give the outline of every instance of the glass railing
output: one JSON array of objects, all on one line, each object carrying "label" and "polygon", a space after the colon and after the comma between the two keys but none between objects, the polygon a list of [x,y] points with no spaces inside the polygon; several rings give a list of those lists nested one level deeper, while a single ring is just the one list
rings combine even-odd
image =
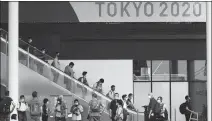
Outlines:
[{"label": "glass railing", "polygon": [[[108,113],[108,104],[109,104],[111,100],[104,95],[93,90],[92,88],[85,85],[81,83],[75,79],[69,76],[62,71],[58,69],[57,69],[47,62],[47,60],[52,60],[54,59],[50,56],[41,52],[41,51],[25,42],[20,39],[19,44],[20,45],[19,52],[19,62],[21,63],[30,69],[36,72],[52,81],[52,83],[55,83],[68,90],[75,96],[87,102],[89,102],[92,98],[92,94],[95,93],[99,96],[98,97],[106,108],[105,112]],[[129,110],[128,110],[130,114],[129,118],[130,120],[128,121],[138,121],[139,117],[141,117],[139,113]],[[7,37],[4,38],[5,34],[4,36],[1,36],[1,41],[4,41],[4,43],[7,43],[6,39]]]}]

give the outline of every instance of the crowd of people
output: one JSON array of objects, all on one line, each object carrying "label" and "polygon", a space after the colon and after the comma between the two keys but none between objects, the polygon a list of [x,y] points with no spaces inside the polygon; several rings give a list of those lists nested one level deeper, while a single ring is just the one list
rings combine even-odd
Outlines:
[{"label": "crowd of people", "polygon": [[[83,71],[82,76],[76,79],[74,68],[75,63],[71,62],[64,68],[64,73],[73,78],[79,81],[82,85],[78,84],[74,85],[72,81],[65,76],[64,81],[67,90],[71,91],[74,86],[76,86],[82,90],[83,97],[85,97],[87,93],[87,88],[83,87],[86,86],[90,87],[95,90],[92,94],[92,100],[88,104],[88,114],[87,119],[90,121],[100,121],[103,112],[104,112],[106,108],[109,112],[109,116],[112,121],[127,121],[129,114],[128,110],[137,111],[137,110],[134,106],[132,99],[133,99],[133,94],[131,93],[127,95],[125,94],[119,97],[119,93],[115,92],[115,85],[112,85],[110,91],[106,95],[106,97],[110,98],[111,102],[107,105],[103,105],[101,101],[98,97],[95,91],[99,93],[103,94],[103,87],[104,79],[102,78],[97,81],[93,86],[90,86],[86,77],[89,72]],[[78,99],[75,99],[73,104],[71,107],[70,111],[67,110],[67,106],[64,101],[63,96],[58,96],[56,104],[53,111],[49,109],[49,99],[44,98],[42,104],[38,98],[38,94],[35,90],[32,94],[32,99],[28,102],[26,102],[24,95],[20,95],[20,100],[17,106],[9,96],[9,91],[5,92],[5,97],[1,101],[1,105],[0,109],[1,113],[1,119],[3,116],[4,121],[9,121],[9,114],[14,111],[16,107],[18,113],[18,117],[19,121],[27,121],[27,112],[30,112],[30,118],[35,121],[48,121],[49,116],[51,112],[54,112],[55,121],[65,121],[68,115],[68,112],[70,112],[72,116],[73,121],[82,121],[82,113],[84,112],[84,108],[80,104]],[[151,92],[148,96],[150,100],[148,108],[148,117],[149,121],[168,121],[168,112],[166,106],[163,102],[163,99],[160,95],[156,100]],[[23,45],[22,48],[33,54],[48,64],[46,57],[46,50],[44,47],[41,51],[41,54],[34,51],[30,51],[29,46],[32,42],[31,36],[28,40],[27,44]],[[185,115],[187,121],[189,121],[190,115],[192,112],[190,105],[190,98],[186,95],[186,101],[182,107],[180,107],[181,113]],[[59,57],[60,53],[56,52],[54,59],[51,65],[60,71],[60,66]],[[53,78],[53,82],[58,83],[59,73],[53,69],[52,70]],[[41,74],[43,74],[44,65],[39,62],[33,64],[37,64],[37,71]]]},{"label": "crowd of people", "polygon": [[[84,107],[80,103],[79,99],[75,99],[69,111],[68,110],[67,105],[62,95],[58,96],[56,104],[53,109],[49,104],[50,100],[46,98],[43,99],[43,102],[41,102],[36,91],[32,92],[32,98],[27,102],[24,95],[21,95],[18,104],[15,103],[11,97],[9,97],[9,91],[5,91],[5,97],[1,99],[0,104],[0,117],[1,121],[10,121],[10,113],[16,109],[18,113],[18,116],[14,114],[11,117],[11,119],[16,119],[17,117],[19,121],[48,121],[50,114],[54,114],[55,121],[65,121],[71,113],[71,121],[82,121],[83,118],[82,113],[85,112]],[[114,86],[115,85],[111,86],[111,90],[108,94],[112,100],[108,106],[104,105],[95,92],[92,94],[92,98],[88,104],[87,117],[88,121],[101,121],[102,114],[106,110],[108,110],[111,121],[127,121],[129,115],[128,109],[136,111],[133,105],[132,100],[132,94],[127,95],[125,94],[120,98],[118,93],[114,93]],[[163,99],[160,95],[156,100],[151,92],[148,96],[150,100],[148,107],[148,121],[168,121],[168,112],[166,106],[163,102]],[[180,105],[179,109],[181,114],[185,115],[186,121],[189,121],[190,116],[193,112],[190,104],[191,100],[189,96],[185,96],[186,101]],[[26,115],[29,114],[29,117]]]}]

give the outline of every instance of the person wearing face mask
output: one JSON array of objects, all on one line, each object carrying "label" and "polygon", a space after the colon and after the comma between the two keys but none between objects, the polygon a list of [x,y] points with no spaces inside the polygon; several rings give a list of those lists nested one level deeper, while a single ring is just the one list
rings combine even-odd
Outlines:
[{"label": "person wearing face mask", "polygon": [[80,105],[78,100],[76,98],[74,101],[74,105],[72,106],[70,111],[72,114],[72,121],[81,121],[82,119],[81,113],[83,112],[83,107]]},{"label": "person wearing face mask", "polygon": [[110,104],[109,108],[110,107],[109,111],[109,115],[112,121],[115,121],[116,112],[118,107],[117,105],[117,101],[119,98],[119,94],[117,93],[115,93],[114,100],[113,99],[110,103]]},{"label": "person wearing face mask", "polygon": [[166,105],[162,102],[162,98],[160,95],[157,99],[158,104],[157,102],[155,110],[155,115],[156,121],[163,121],[168,120],[168,114],[166,109]]},{"label": "person wearing face mask", "polygon": [[18,117],[19,121],[27,121],[26,111],[28,110],[28,104],[26,103],[24,95],[21,95],[20,97],[19,108],[17,109],[18,111]]},{"label": "person wearing face mask", "polygon": [[154,97],[152,93],[150,93],[149,92],[148,97],[150,100],[148,108],[149,108],[149,115],[148,118],[149,116],[149,121],[155,121],[155,111],[157,103],[157,101]]}]

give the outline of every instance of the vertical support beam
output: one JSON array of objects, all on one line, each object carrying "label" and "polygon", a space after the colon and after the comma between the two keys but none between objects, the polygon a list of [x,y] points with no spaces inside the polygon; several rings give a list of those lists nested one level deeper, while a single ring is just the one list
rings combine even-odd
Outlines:
[{"label": "vertical support beam", "polygon": [[[18,74],[19,74],[18,70],[19,60],[18,62],[19,53],[18,49],[19,37],[19,2],[9,2],[9,22],[9,30],[8,34],[9,34],[8,38],[9,44],[9,50],[8,54],[9,58],[9,73],[8,77],[9,85],[10,96],[14,101],[14,102],[18,104],[19,92],[19,87],[18,89],[19,82],[19,78]],[[12,111],[12,114],[17,114],[17,112],[15,109],[13,113]]]},{"label": "vertical support beam", "polygon": [[207,20],[206,24],[207,32],[207,93],[208,91],[207,96],[207,104],[208,112],[207,110],[208,121],[211,121],[212,120],[211,117],[211,13],[212,15],[211,10],[211,2],[207,2],[207,15],[206,13]]}]

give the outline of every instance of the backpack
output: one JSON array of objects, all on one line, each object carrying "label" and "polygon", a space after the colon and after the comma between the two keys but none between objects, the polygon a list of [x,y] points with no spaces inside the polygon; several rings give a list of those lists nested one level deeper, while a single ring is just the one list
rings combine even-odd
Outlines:
[{"label": "backpack", "polygon": [[2,114],[9,115],[10,113],[10,103],[5,100],[5,98],[3,98],[0,103],[0,113]]},{"label": "backpack", "polygon": [[179,110],[181,114],[185,114],[186,112],[186,103],[182,103],[179,108]]},{"label": "backpack", "polygon": [[[60,105],[56,105],[56,112],[55,116],[58,117],[62,117],[62,106]],[[59,110],[61,111],[58,111]]]},{"label": "backpack", "polygon": [[31,116],[39,116],[41,114],[41,110],[38,102],[35,102],[31,104],[30,111]]},{"label": "backpack", "polygon": [[100,102],[97,100],[92,100],[90,106],[91,111],[94,112],[100,112]]}]

